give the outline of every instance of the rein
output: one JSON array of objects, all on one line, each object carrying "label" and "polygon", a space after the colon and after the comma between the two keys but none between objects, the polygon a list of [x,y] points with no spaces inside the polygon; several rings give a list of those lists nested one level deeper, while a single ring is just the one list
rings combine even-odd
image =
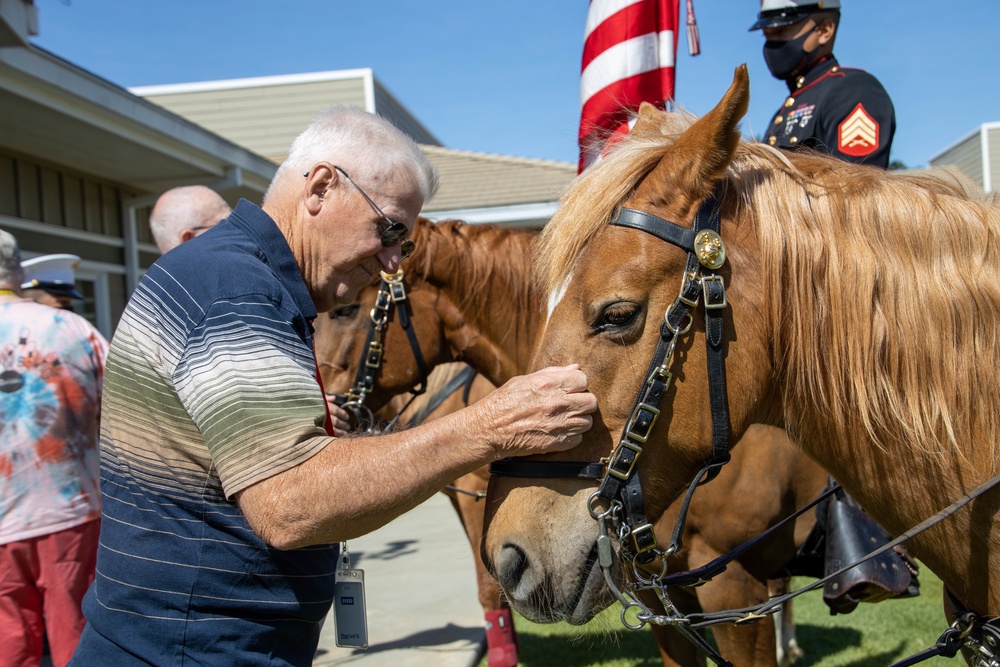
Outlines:
[{"label": "rein", "polygon": [[412,397],[382,431],[388,431],[415,398],[426,391],[428,372],[412,322],[412,309],[406,294],[403,269],[401,268],[394,274],[381,273],[381,283],[374,307],[370,312],[371,324],[358,366],[353,386],[339,403],[345,410],[352,412],[359,427],[368,432],[373,431],[375,420],[373,412],[364,402],[373,389],[377,377],[381,370],[384,354],[385,329],[394,306],[399,320],[405,332],[415,359],[420,377],[420,383],[410,391]]},{"label": "rein", "polygon": [[[727,305],[723,277],[714,272],[725,263],[725,247],[719,234],[720,218],[717,193],[698,209],[692,229],[635,209],[621,208],[609,224],[641,230],[687,251],[687,262],[679,294],[664,315],[656,348],[624,429],[610,457],[599,462],[502,460],[489,465],[492,475],[537,478],[575,478],[600,480],[598,489],[588,499],[588,511],[598,523],[597,554],[606,584],[622,606],[621,621],[629,629],[640,629],[648,623],[673,626],[719,666],[732,666],[695,630],[720,623],[749,624],[778,611],[785,602],[885,552],[946,519],[981,494],[1000,483],[1000,474],[907,532],[856,561],[803,588],[744,609],[686,615],[680,612],[669,597],[669,586],[700,586],[722,572],[732,561],[841,488],[837,484],[788,517],[724,555],[695,570],[667,574],[667,558],[682,549],[681,537],[694,489],[714,478],[730,459],[728,403],[723,350],[723,310]],[[688,333],[693,322],[692,312],[704,298],[710,405],[712,418],[712,455],[688,486],[667,549],[657,550],[652,524],[646,520],[641,484],[635,465],[661,412],[659,406],[673,378],[670,368],[678,337]],[[937,655],[952,657],[963,647],[974,653],[975,667],[1000,667],[1000,619],[986,619],[965,611],[941,636],[936,645],[892,666],[907,667]],[[611,533],[617,535],[620,558],[629,565],[636,581],[622,592],[613,580],[614,548]],[[666,613],[656,615],[633,594],[633,590],[654,590]],[[659,556],[662,570],[650,577],[641,570]],[[630,622],[626,614],[634,608],[636,622]],[[608,509],[599,510],[602,501]]]}]

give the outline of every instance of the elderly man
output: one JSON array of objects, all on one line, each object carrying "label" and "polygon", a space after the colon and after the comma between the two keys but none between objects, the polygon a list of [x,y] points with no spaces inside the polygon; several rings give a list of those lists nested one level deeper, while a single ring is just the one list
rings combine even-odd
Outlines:
[{"label": "elderly man", "polygon": [[230,214],[231,208],[221,196],[207,186],[195,185],[174,188],[163,193],[157,200],[150,214],[149,224],[155,242],[160,252],[164,253],[210,229]]},{"label": "elderly man", "polygon": [[63,667],[72,655],[84,626],[81,601],[94,576],[101,504],[98,488],[98,425],[107,341],[83,317],[26,299],[20,292],[24,277],[18,245],[12,235],[0,229],[0,648],[0,667],[38,665],[43,655],[43,638],[47,637],[53,666]]},{"label": "elderly man", "polygon": [[550,368],[514,380],[466,410],[406,431],[375,437],[334,438],[316,371],[310,322],[318,313],[350,300],[382,270],[396,271],[416,216],[437,183],[432,169],[415,143],[383,119],[355,108],[334,107],[317,118],[293,144],[259,208],[244,200],[216,229],[166,254],[144,275],[121,320],[110,351],[102,428],[102,488],[106,499],[97,577],[84,603],[88,623],[73,665],[204,664],[311,665],[321,624],[331,605],[339,542],[373,531],[426,499],[452,480],[497,458],[564,450],[578,443],[591,424],[597,400],[586,389],[586,378],[576,367]]}]

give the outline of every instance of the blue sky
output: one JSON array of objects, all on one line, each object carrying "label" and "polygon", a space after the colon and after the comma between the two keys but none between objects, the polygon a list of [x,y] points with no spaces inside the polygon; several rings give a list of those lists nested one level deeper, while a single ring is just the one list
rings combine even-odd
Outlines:
[{"label": "blue sky", "polygon": [[[125,87],[367,67],[448,148],[576,162],[579,109],[579,73],[587,0],[37,0],[40,30],[36,43],[78,65]],[[926,165],[927,159],[987,122],[1000,121],[1000,1],[986,0],[843,0],[843,18],[835,52],[842,65],[866,69],[879,78],[893,99],[898,121],[891,157],[913,167]],[[690,58],[682,32],[678,52],[676,101],[694,114],[704,114],[723,96],[737,64],[748,63],[751,80],[751,105],[742,130],[759,136],[786,93],[783,84],[771,78],[762,61],[760,34],[746,32],[759,7],[757,0],[694,0],[703,54]]]}]

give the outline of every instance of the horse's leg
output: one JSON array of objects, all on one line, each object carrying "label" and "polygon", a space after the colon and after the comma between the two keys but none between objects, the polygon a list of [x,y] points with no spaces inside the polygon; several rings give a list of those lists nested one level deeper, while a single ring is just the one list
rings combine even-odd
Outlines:
[{"label": "horse's leg", "polygon": [[[790,599],[783,604],[779,611],[773,615],[776,638],[777,663],[779,667],[789,667],[805,655],[797,642],[792,611],[792,600]],[[786,594],[789,589],[789,578],[768,580],[768,593],[771,598]]]},{"label": "horse's leg", "polygon": [[[516,667],[518,660],[517,638],[510,608],[503,599],[500,585],[488,572],[483,562],[481,552],[485,506],[485,494],[489,479],[488,469],[484,467],[455,480],[446,492],[456,510],[470,544],[475,566],[479,602],[484,611],[488,662],[489,667]],[[426,419],[430,420],[459,410],[476,401],[495,389],[483,376],[477,374],[468,388],[456,391],[446,398]],[[466,365],[457,363],[435,368],[437,384],[443,385]],[[410,418],[424,408],[421,399],[426,400],[427,392],[415,401],[404,416]]]},{"label": "horse's leg", "polygon": [[[706,663],[705,656],[687,639],[671,626],[651,624],[651,630],[657,643],[664,667],[704,667]],[[671,599],[680,611],[684,613],[692,613],[700,610],[696,597],[686,590],[680,589],[670,591]],[[637,592],[638,596],[647,607],[656,614],[663,614],[663,608],[654,592],[647,589],[642,589]]]},{"label": "horse's leg", "polygon": [[499,584],[488,572],[482,560],[480,546],[482,538],[485,503],[484,499],[469,494],[485,492],[488,481],[488,472],[483,468],[461,478],[454,483],[459,493],[450,492],[471,546],[476,570],[479,600],[485,613],[488,667],[516,667],[518,660],[517,640],[510,608],[503,600]]}]

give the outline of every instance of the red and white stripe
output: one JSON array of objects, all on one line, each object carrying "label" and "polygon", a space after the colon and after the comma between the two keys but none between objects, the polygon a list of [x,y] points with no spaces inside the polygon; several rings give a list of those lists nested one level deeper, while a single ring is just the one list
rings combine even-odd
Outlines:
[{"label": "red and white stripe", "polygon": [[599,157],[602,149],[614,134],[628,133],[628,120],[644,100],[662,107],[674,96],[679,0],[591,0],[585,34],[581,73],[581,117],[579,133],[580,157],[579,168],[580,172]]}]

